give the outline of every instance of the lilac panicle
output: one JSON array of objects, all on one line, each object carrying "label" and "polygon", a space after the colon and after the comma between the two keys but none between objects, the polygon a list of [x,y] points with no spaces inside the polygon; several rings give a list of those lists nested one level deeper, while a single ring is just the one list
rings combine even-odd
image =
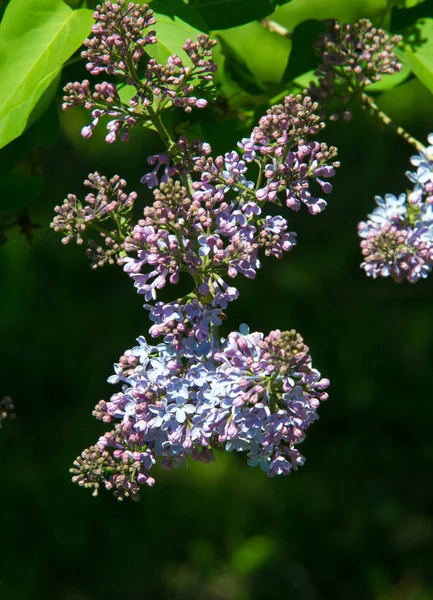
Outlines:
[{"label": "lilac panicle", "polygon": [[[411,162],[416,168],[415,172],[407,172],[408,179],[414,184],[414,189],[407,194],[400,194],[398,198],[390,194],[386,194],[384,199],[376,197],[377,206],[365,222],[358,223],[358,231],[361,238],[361,247],[364,260],[361,265],[367,275],[374,278],[391,276],[396,282],[408,281],[413,283],[428,276],[433,264],[433,196],[432,192],[433,172],[433,146],[429,146],[418,155],[412,157]],[[433,143],[433,135],[429,134],[429,142]]]},{"label": "lilac panicle", "polygon": [[350,101],[360,94],[367,86],[382,79],[382,75],[391,74],[401,70],[402,65],[392,50],[403,39],[398,35],[390,36],[382,29],[375,29],[369,19],[361,19],[356,22],[341,25],[338,20],[328,20],[326,33],[321,35],[315,45],[316,53],[322,61],[315,73],[319,81],[310,85],[308,92],[328,115],[331,120],[335,120],[342,116],[346,121],[352,117],[349,108]]},{"label": "lilac panicle", "polygon": [[427,138],[429,145],[417,155],[411,157],[410,161],[413,166],[416,167],[416,171],[407,171],[406,175],[414,185],[413,190],[409,196],[409,203],[417,205],[421,205],[423,202],[427,204],[433,204],[433,133],[430,133]]},{"label": "lilac panicle", "polygon": [[[332,185],[326,180],[334,175],[339,163],[333,160],[336,155],[336,147],[309,140],[326,126],[315,113],[319,105],[307,97],[289,95],[285,98],[283,105],[277,105],[268,110],[266,115],[260,119],[258,126],[254,129],[250,138],[244,138],[239,145],[243,151],[243,156],[246,162],[263,160],[264,184],[256,192],[256,197],[260,202],[265,200],[275,202],[280,191],[285,190],[287,207],[298,211],[304,203],[311,214],[317,214],[326,207],[326,200],[320,196],[321,191],[326,194],[332,192]],[[311,183],[314,183],[319,194],[312,194]]]},{"label": "lilac panicle", "polygon": [[0,429],[2,426],[2,421],[9,419],[15,419],[14,407],[13,402],[11,397],[5,395],[0,401]]},{"label": "lilac panicle", "polygon": [[56,206],[54,210],[57,214],[50,225],[54,230],[63,234],[62,243],[67,244],[75,238],[76,243],[81,245],[84,241],[83,235],[86,230],[93,227],[99,232],[99,223],[109,221],[117,227],[109,233],[100,232],[105,247],[100,246],[90,239],[88,254],[92,261],[91,265],[93,269],[106,263],[121,262],[121,258],[125,254],[124,245],[124,238],[131,229],[131,211],[137,196],[137,192],[126,193],[124,189],[128,183],[117,175],[109,180],[105,177],[96,172],[89,175],[84,184],[97,192],[88,194],[82,203],[74,194],[69,194],[61,206]]},{"label": "lilac panicle", "polygon": [[[250,194],[246,197],[238,196],[226,201],[224,193],[237,188],[236,178],[245,185],[243,170],[233,168],[233,152],[224,164],[230,171],[226,171],[226,187],[218,188],[209,183],[210,179],[206,178],[206,183],[198,182],[197,190],[191,195],[180,182],[169,179],[154,190],[155,201],[152,206],[144,208],[144,216],[133,229],[131,236],[125,240],[125,248],[130,256],[124,260],[124,269],[132,278],[138,291],[149,301],[156,300],[158,290],[165,286],[166,282],[178,283],[181,271],[185,271],[201,282],[208,280],[213,285],[222,277],[227,276],[233,278],[240,274],[253,279],[260,264],[258,254],[260,249],[264,249],[266,254],[281,258],[284,251],[289,251],[296,243],[296,234],[288,231],[287,221],[282,217],[260,217],[261,209]],[[145,266],[150,267],[150,271],[143,273]],[[222,164],[221,173],[225,170]]]},{"label": "lilac panicle", "polygon": [[[102,436],[96,445],[85,451],[76,460],[72,470],[74,482],[93,489],[95,496],[101,483],[106,489],[112,489],[120,500],[127,496],[138,500],[141,485],[153,486],[155,479],[149,473],[156,463],[164,468],[179,467],[189,459],[207,462],[214,459],[214,449],[247,452],[249,465],[261,467],[270,477],[289,474],[305,461],[296,446],[305,439],[305,431],[317,418],[317,408],[327,397],[326,389],[329,384],[312,366],[308,348],[296,332],[273,331],[266,337],[260,333],[250,333],[245,325],[240,331],[231,333],[226,341],[213,347],[209,340],[188,336],[179,339],[175,347],[169,341],[151,347],[143,337],[138,339],[139,345],[126,352],[115,368],[115,376],[108,378],[111,383],[122,383],[122,392],[115,393],[108,402],[100,401],[93,414],[101,421],[114,424],[114,429]],[[172,306],[167,318],[167,307],[158,306],[153,315],[154,321],[162,323],[171,317],[179,324],[186,322],[196,331],[202,328],[203,338],[210,333],[204,330],[213,326],[208,318],[203,326],[206,309],[196,305],[187,317],[186,309]],[[215,314],[214,325],[219,322]]]},{"label": "lilac panicle", "polygon": [[93,15],[96,22],[92,28],[92,38],[85,39],[84,44],[87,49],[80,54],[87,61],[86,68],[93,75],[104,73],[128,76],[130,67],[127,63],[131,60],[136,67],[145,52],[145,46],[157,43],[156,32],[151,28],[156,22],[153,12],[148,5],[130,2],[127,4],[122,0],[117,3],[107,2],[97,6]]},{"label": "lilac panicle", "polygon": [[[249,466],[260,466],[270,477],[289,474],[305,462],[297,447],[316,416],[320,402],[326,400],[329,383],[312,365],[309,349],[297,332],[250,333],[246,325],[223,340],[217,335],[229,303],[238,298],[239,291],[227,282],[241,274],[253,280],[260,265],[260,254],[281,259],[298,241],[285,216],[266,214],[267,201],[298,211],[304,204],[312,215],[326,208],[324,196],[332,191],[331,179],[340,163],[335,161],[336,149],[316,140],[324,125],[316,114],[317,106],[309,97],[288,95],[283,103],[269,109],[247,139],[243,139],[236,150],[214,157],[208,143],[181,137],[174,142],[157,114],[166,106],[205,107],[206,101],[192,94],[208,85],[216,68],[211,59],[212,40],[200,34],[196,42],[188,39],[184,47],[192,66],[185,67],[180,57],[172,55],[165,66],[151,59],[143,65],[144,79],[139,82],[135,71],[147,44],[153,43],[155,32],[149,30],[142,46],[137,30],[155,24],[150,10],[132,5],[106,5],[99,9],[94,41],[86,44],[90,72],[122,75],[138,91],[127,108],[121,103],[114,85],[104,82],[91,91],[89,82],[70,84],[65,108],[81,103],[92,112],[93,122],[83,133],[88,137],[103,115],[111,115],[108,140],[127,139],[129,129],[146,114],[166,145],[166,150],[147,159],[151,170],[140,179],[154,194],[153,204],[144,208],[137,223],[132,221],[132,209],[138,194],[124,192],[125,182],[117,176],[109,181],[96,172],[86,183],[98,191],[81,202],[72,194],[57,211],[52,227],[63,234],[65,244],[74,238],[81,244],[86,229],[97,229],[105,243],[88,242],[94,267],[116,261],[133,280],[137,291],[144,296],[151,323],[149,333],[152,345],[143,337],[120,357],[108,382],[123,386],[108,401],[100,400],[92,414],[112,428],[75,460],[72,470],[73,481],[98,493],[100,486],[112,491],[119,500],[128,497],[138,501],[141,487],[155,484],[151,469],[157,464],[166,469],[183,465],[189,460],[214,461],[214,450],[247,452]],[[193,290],[186,296],[170,302],[158,301],[158,292],[168,284],[177,284],[185,272],[194,280]],[[115,225],[114,231],[104,229],[105,221]]]},{"label": "lilac panicle", "polygon": [[119,139],[124,142],[129,140],[129,130],[139,123],[149,127],[155,127],[155,112],[172,107],[181,107],[188,113],[194,108],[205,108],[207,100],[194,94],[196,90],[204,91],[212,85],[213,75],[217,68],[211,57],[213,46],[217,43],[205,34],[198,34],[196,41],[187,39],[183,47],[189,64],[176,54],[170,56],[165,66],[146,54],[147,47],[157,43],[156,31],[151,27],[157,23],[153,12],[148,5],[119,0],[117,4],[108,1],[97,6],[94,16],[96,22],[92,29],[92,37],[85,40],[86,50],[82,52],[82,57],[87,60],[86,68],[94,76],[104,73],[121,78],[126,85],[134,87],[135,92],[129,103],[122,102],[115,83],[104,81],[91,88],[89,80],[68,83],[64,89],[65,94],[62,108],[67,110],[76,106],[82,106],[92,113],[92,122],[82,129],[82,137],[89,138],[102,118],[108,117],[106,142],[112,143]]}]

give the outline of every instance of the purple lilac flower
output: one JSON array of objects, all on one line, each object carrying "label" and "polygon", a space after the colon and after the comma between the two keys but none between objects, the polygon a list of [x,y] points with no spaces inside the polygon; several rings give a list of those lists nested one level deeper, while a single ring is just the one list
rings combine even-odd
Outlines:
[{"label": "purple lilac flower", "polygon": [[391,276],[398,283],[405,279],[412,283],[427,277],[433,263],[433,211],[419,208],[406,202],[406,194],[401,194],[398,198],[388,193],[384,199],[376,197],[377,208],[369,216],[368,221],[359,223],[358,232],[362,239],[361,246],[364,260],[361,266],[365,271],[367,275],[374,278]]},{"label": "purple lilac flower", "polygon": [[318,78],[317,84],[312,82],[307,92],[311,97],[318,101],[323,111],[329,114],[330,120],[335,120],[341,117],[345,120],[351,119],[351,113],[348,109],[350,101],[360,94],[367,86],[380,80],[384,74],[392,74],[401,70],[402,65],[392,50],[403,39],[398,35],[390,37],[384,30],[374,28],[370,20],[366,19],[361,19],[355,23],[342,25],[336,20],[328,20],[326,33],[320,35],[315,45],[316,52],[322,61],[315,73]]},{"label": "purple lilac flower", "polygon": [[[264,247],[266,254],[280,258],[283,251],[289,251],[295,243],[295,234],[287,232],[287,222],[282,218],[265,221],[259,219],[261,209],[250,198],[245,204],[236,197],[230,204],[225,201],[223,191],[220,199],[211,191],[194,192],[191,197],[184,186],[169,179],[154,191],[155,202],[144,210],[144,219],[140,220],[125,242],[125,248],[131,255],[124,259],[124,269],[132,278],[139,293],[143,293],[147,301],[156,300],[157,292],[168,282],[177,284],[181,271],[186,271],[203,282],[209,281],[208,293],[214,293],[212,281],[217,281],[226,275],[232,278],[240,274],[253,279],[260,264],[257,252]],[[142,272],[147,265],[151,268],[148,272]],[[243,174],[238,172],[240,179]]]},{"label": "purple lilac flower", "polygon": [[[88,60],[86,67],[92,75],[98,75],[103,72],[110,74],[129,75],[127,60],[130,56],[137,66],[146,46],[156,43],[156,32],[149,28],[156,23],[153,11],[149,9],[148,5],[130,2],[126,5],[124,0],[119,0],[116,4],[108,1],[102,5],[98,5],[93,15],[96,22],[91,29],[93,37],[84,41],[87,50],[82,52],[82,57]],[[145,30],[147,35],[142,36]]]},{"label": "purple lilac flower", "polygon": [[[176,174],[185,176],[189,174],[194,165],[194,161],[211,153],[211,147],[208,143],[197,140],[189,143],[185,136],[180,136],[175,144],[170,151],[148,157],[147,161],[153,168],[151,172],[146,174],[141,178],[141,182],[147,184],[150,189],[156,187],[161,183],[166,183],[169,178],[173,178]],[[162,177],[158,174],[163,166],[163,172]]]},{"label": "purple lilac flower", "polygon": [[185,338],[192,337],[199,342],[204,342],[212,338],[212,329],[222,324],[222,312],[220,308],[207,307],[206,305],[200,303],[196,298],[184,304],[176,302],[165,304],[159,301],[154,305],[144,305],[150,311],[150,318],[154,323],[149,332],[152,337],[164,336],[164,342],[172,345],[178,351],[182,350],[182,343]]},{"label": "purple lilac flower", "polygon": [[83,183],[97,192],[88,194],[82,203],[74,194],[69,194],[61,206],[56,206],[54,210],[57,214],[50,225],[54,230],[63,234],[62,243],[67,244],[73,239],[80,245],[84,242],[83,233],[94,225],[99,229],[99,223],[108,221],[117,228],[108,233],[100,232],[105,246],[101,246],[89,239],[89,248],[87,252],[92,261],[91,267],[96,268],[105,264],[120,263],[125,252],[123,243],[125,235],[131,231],[131,212],[137,197],[137,192],[125,193],[127,182],[116,175],[109,180],[96,171],[88,175],[88,179]]},{"label": "purple lilac flower", "polygon": [[[86,67],[93,76],[104,73],[121,77],[126,85],[135,87],[135,94],[128,103],[122,102],[115,84],[106,81],[96,84],[93,91],[88,80],[68,83],[64,89],[65,94],[62,108],[66,110],[81,105],[91,112],[92,122],[82,129],[82,137],[89,138],[102,118],[108,117],[106,142],[113,143],[119,138],[123,143],[129,140],[129,129],[140,123],[146,125],[155,120],[155,114],[150,105],[179,106],[189,113],[193,107],[204,108],[208,101],[193,94],[197,90],[203,91],[212,84],[213,75],[217,67],[211,58],[212,50],[216,42],[204,34],[198,34],[196,42],[188,38],[183,47],[188,65],[176,53],[170,56],[164,66],[146,54],[147,47],[157,42],[156,32],[151,28],[156,22],[153,12],[148,5],[119,0],[118,3],[106,2],[102,5],[98,5],[94,17],[96,22],[92,29],[92,37],[84,41],[86,49],[81,55],[88,61]],[[144,67],[144,78],[138,75]]]},{"label": "purple lilac flower", "polygon": [[305,431],[317,417],[317,408],[327,397],[326,389],[330,384],[312,366],[308,348],[296,332],[273,331],[266,337],[260,333],[250,333],[245,325],[240,332],[232,332],[224,343],[214,350],[208,342],[205,353],[201,350],[188,356],[168,342],[151,348],[141,337],[138,355],[144,347],[145,360],[134,366],[125,356],[137,356],[137,348],[127,352],[117,365],[116,378],[124,383],[122,391],[114,394],[108,402],[100,401],[93,414],[105,423],[115,422],[115,428],[101,437],[97,444],[84,452],[73,464],[74,481],[97,492],[100,484],[113,491],[120,500],[127,495],[138,500],[140,486],[155,484],[150,471],[157,462],[165,468],[181,466],[188,459],[209,461],[215,448],[248,452],[248,464],[261,467],[270,477],[287,474],[305,462],[296,446],[305,438]]},{"label": "purple lilac flower", "polygon": [[405,174],[414,185],[413,190],[409,196],[409,201],[413,204],[419,205],[423,202],[429,203],[433,203],[433,133],[430,133],[427,138],[430,145],[418,155],[412,156],[410,160],[411,164],[416,168],[416,172],[408,171]]},{"label": "purple lilac flower", "polygon": [[0,429],[2,426],[2,421],[9,419],[15,419],[14,407],[13,402],[11,397],[5,395],[0,401]]},{"label": "purple lilac flower", "polygon": [[[418,155],[411,157],[411,163],[418,169],[414,172],[407,171],[406,175],[415,186],[407,195],[402,193],[398,197],[387,193],[384,198],[375,196],[377,206],[368,217],[367,221],[358,224],[358,233],[362,239],[361,246],[364,259],[361,265],[367,275],[374,278],[391,276],[397,283],[406,280],[412,283],[427,277],[433,264],[433,145],[431,145]],[[429,143],[433,144],[433,133],[428,138]]]},{"label": "purple lilac flower", "polygon": [[259,125],[254,129],[250,138],[245,138],[238,144],[243,151],[243,159],[248,162],[263,162],[264,184],[255,191],[256,199],[261,203],[265,201],[276,202],[280,191],[286,191],[286,204],[290,209],[299,210],[303,202],[311,214],[317,214],[326,207],[326,202],[323,198],[312,193],[311,182],[315,184],[318,191],[326,194],[332,192],[332,185],[324,180],[333,176],[340,163],[331,160],[336,156],[336,149],[315,141],[307,141],[308,137],[315,135],[325,126],[314,112],[318,105],[312,102],[310,97],[292,96],[285,97],[284,105],[277,105],[268,110],[267,114],[259,120]]}]

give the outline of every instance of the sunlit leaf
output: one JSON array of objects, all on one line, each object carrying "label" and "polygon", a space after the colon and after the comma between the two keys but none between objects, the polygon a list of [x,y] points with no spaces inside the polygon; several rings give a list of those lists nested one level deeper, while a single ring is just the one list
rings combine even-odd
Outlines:
[{"label": "sunlit leaf", "polygon": [[259,19],[266,17],[271,14],[274,9],[276,4],[275,0],[191,0],[189,5],[195,8],[203,17],[206,21],[210,29],[216,30],[232,28]]},{"label": "sunlit leaf", "polygon": [[93,22],[91,10],[86,9],[72,10],[60,0],[12,0],[7,8],[0,26],[0,78],[1,84],[0,107],[0,148],[20,135],[28,125],[31,112],[60,72],[62,65],[81,44],[89,32]]},{"label": "sunlit leaf", "polygon": [[[411,71],[407,66],[404,66],[402,70],[391,75],[383,75],[381,80],[372,84],[366,88],[366,93],[379,93],[390,90],[404,82],[410,75]],[[300,89],[304,89],[308,88],[311,82],[318,83],[318,77],[314,74],[315,70],[310,70],[296,77],[293,81]]]},{"label": "sunlit leaf", "polygon": [[255,21],[242,26],[218,32],[219,37],[240,57],[254,78],[259,82],[280,82],[282,78],[287,65],[291,49],[291,41],[287,38],[279,35],[270,31],[257,21]]},{"label": "sunlit leaf", "polygon": [[322,20],[334,18],[338,19],[342,22],[353,22],[362,17],[367,17],[371,18],[383,15],[386,11],[388,7],[388,0],[291,0],[293,1],[280,7],[272,14],[271,18],[285,27],[292,32],[298,24],[311,19]]},{"label": "sunlit leaf", "polygon": [[433,93],[433,18],[418,20],[415,25],[413,34],[413,38],[404,49],[404,62],[426,87]]},{"label": "sunlit leaf", "polygon": [[393,4],[398,8],[405,8],[407,9],[412,8],[416,6],[425,2],[427,0],[394,0]]},{"label": "sunlit leaf", "polygon": [[188,6],[173,0],[157,0],[151,4],[157,21],[155,26],[158,42],[154,45],[146,47],[146,52],[159,62],[166,63],[168,57],[172,54],[178,54],[186,63],[188,59],[183,49],[186,39],[195,39],[199,33],[207,32],[207,26],[205,22],[198,12]]}]

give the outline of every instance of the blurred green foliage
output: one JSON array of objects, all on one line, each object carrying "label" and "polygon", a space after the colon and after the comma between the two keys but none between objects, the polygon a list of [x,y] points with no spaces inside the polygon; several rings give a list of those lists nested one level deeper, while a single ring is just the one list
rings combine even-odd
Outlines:
[{"label": "blurred green foliage", "polygon": [[[298,234],[298,245],[282,262],[268,258],[255,281],[237,280],[242,296],[228,311],[227,332],[246,322],[255,330],[297,328],[305,338],[317,367],[332,381],[331,394],[302,446],[307,465],[288,478],[268,479],[263,472],[246,466],[243,455],[217,454],[217,462],[166,472],[158,469],[155,488],[143,490],[141,503],[120,503],[104,492],[96,499],[70,482],[69,466],[81,449],[94,442],[105,428],[89,414],[97,401],[113,392],[105,382],[117,357],[148,329],[147,316],[129,278],[117,267],[91,272],[82,248],[63,245],[49,226],[54,207],[69,193],[83,193],[82,180],[95,169],[109,176],[119,172],[147,203],[151,195],[137,182],[146,169],[146,157],[161,148],[155,134],[134,131],[129,144],[105,145],[103,130],[87,141],[78,135],[88,116],[80,111],[60,113],[60,91],[43,117],[3,150],[0,165],[1,201],[7,213],[15,202],[28,204],[33,221],[40,225],[30,244],[14,229],[7,231],[9,241],[0,248],[0,337],[2,344],[1,394],[12,395],[18,419],[6,423],[0,433],[1,514],[0,598],[7,600],[104,600],[108,598],[198,600],[428,600],[433,598],[433,482],[433,410],[430,381],[433,352],[433,278],[414,285],[368,280],[358,266],[361,260],[356,225],[372,208],[374,194],[403,192],[412,149],[359,111],[351,124],[331,124],[322,139],[338,147],[341,164],[327,210],[317,218],[302,212],[290,214],[290,225]],[[261,77],[250,53],[243,57],[236,30],[256,29],[228,10],[231,20],[226,29],[218,22],[222,68],[218,76],[226,93],[206,111],[189,116],[188,127],[211,143],[216,153],[232,150],[266,108],[271,98],[289,89],[290,80]],[[379,106],[423,141],[433,129],[432,92],[412,76],[378,97]],[[396,31],[429,14],[433,5],[430,0],[408,10],[393,10],[391,25]],[[63,69],[61,84],[87,76],[79,61]],[[192,1],[202,18],[222,19],[226,2],[217,14],[208,4]],[[257,52],[268,62],[273,58],[264,41]],[[180,295],[180,289],[168,288],[167,299]]]}]

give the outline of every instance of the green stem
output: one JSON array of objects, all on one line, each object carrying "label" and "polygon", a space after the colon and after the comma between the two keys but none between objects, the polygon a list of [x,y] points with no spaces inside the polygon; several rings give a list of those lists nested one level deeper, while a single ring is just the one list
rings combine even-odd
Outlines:
[{"label": "green stem", "polygon": [[360,97],[361,99],[363,108],[369,110],[370,114],[374,115],[385,125],[389,127],[410,144],[419,152],[425,150],[425,146],[415,138],[408,133],[402,126],[395,124],[389,116],[376,105],[373,98],[369,96],[365,93],[361,93]]},{"label": "green stem", "polygon": [[193,182],[190,174],[186,174],[188,175],[180,175],[180,179],[182,184],[188,191],[191,196],[194,192],[192,185]]},{"label": "green stem", "polygon": [[147,109],[149,117],[157,132],[169,150],[174,146],[174,142],[159,116],[157,114],[150,104]]},{"label": "green stem", "polygon": [[83,60],[81,56],[79,55],[68,60],[63,64],[63,68],[76,63]]},{"label": "green stem", "polygon": [[[169,150],[173,147],[174,143],[170,135],[159,116],[154,109],[150,103],[146,108],[148,116],[162,140]],[[140,83],[140,81],[131,56],[126,56],[126,61],[130,77],[136,82]]]},{"label": "green stem", "polygon": [[113,233],[93,222],[88,223],[88,227],[93,229],[98,232],[107,236],[108,237],[112,238],[121,243],[125,242],[123,238],[119,235]]}]

